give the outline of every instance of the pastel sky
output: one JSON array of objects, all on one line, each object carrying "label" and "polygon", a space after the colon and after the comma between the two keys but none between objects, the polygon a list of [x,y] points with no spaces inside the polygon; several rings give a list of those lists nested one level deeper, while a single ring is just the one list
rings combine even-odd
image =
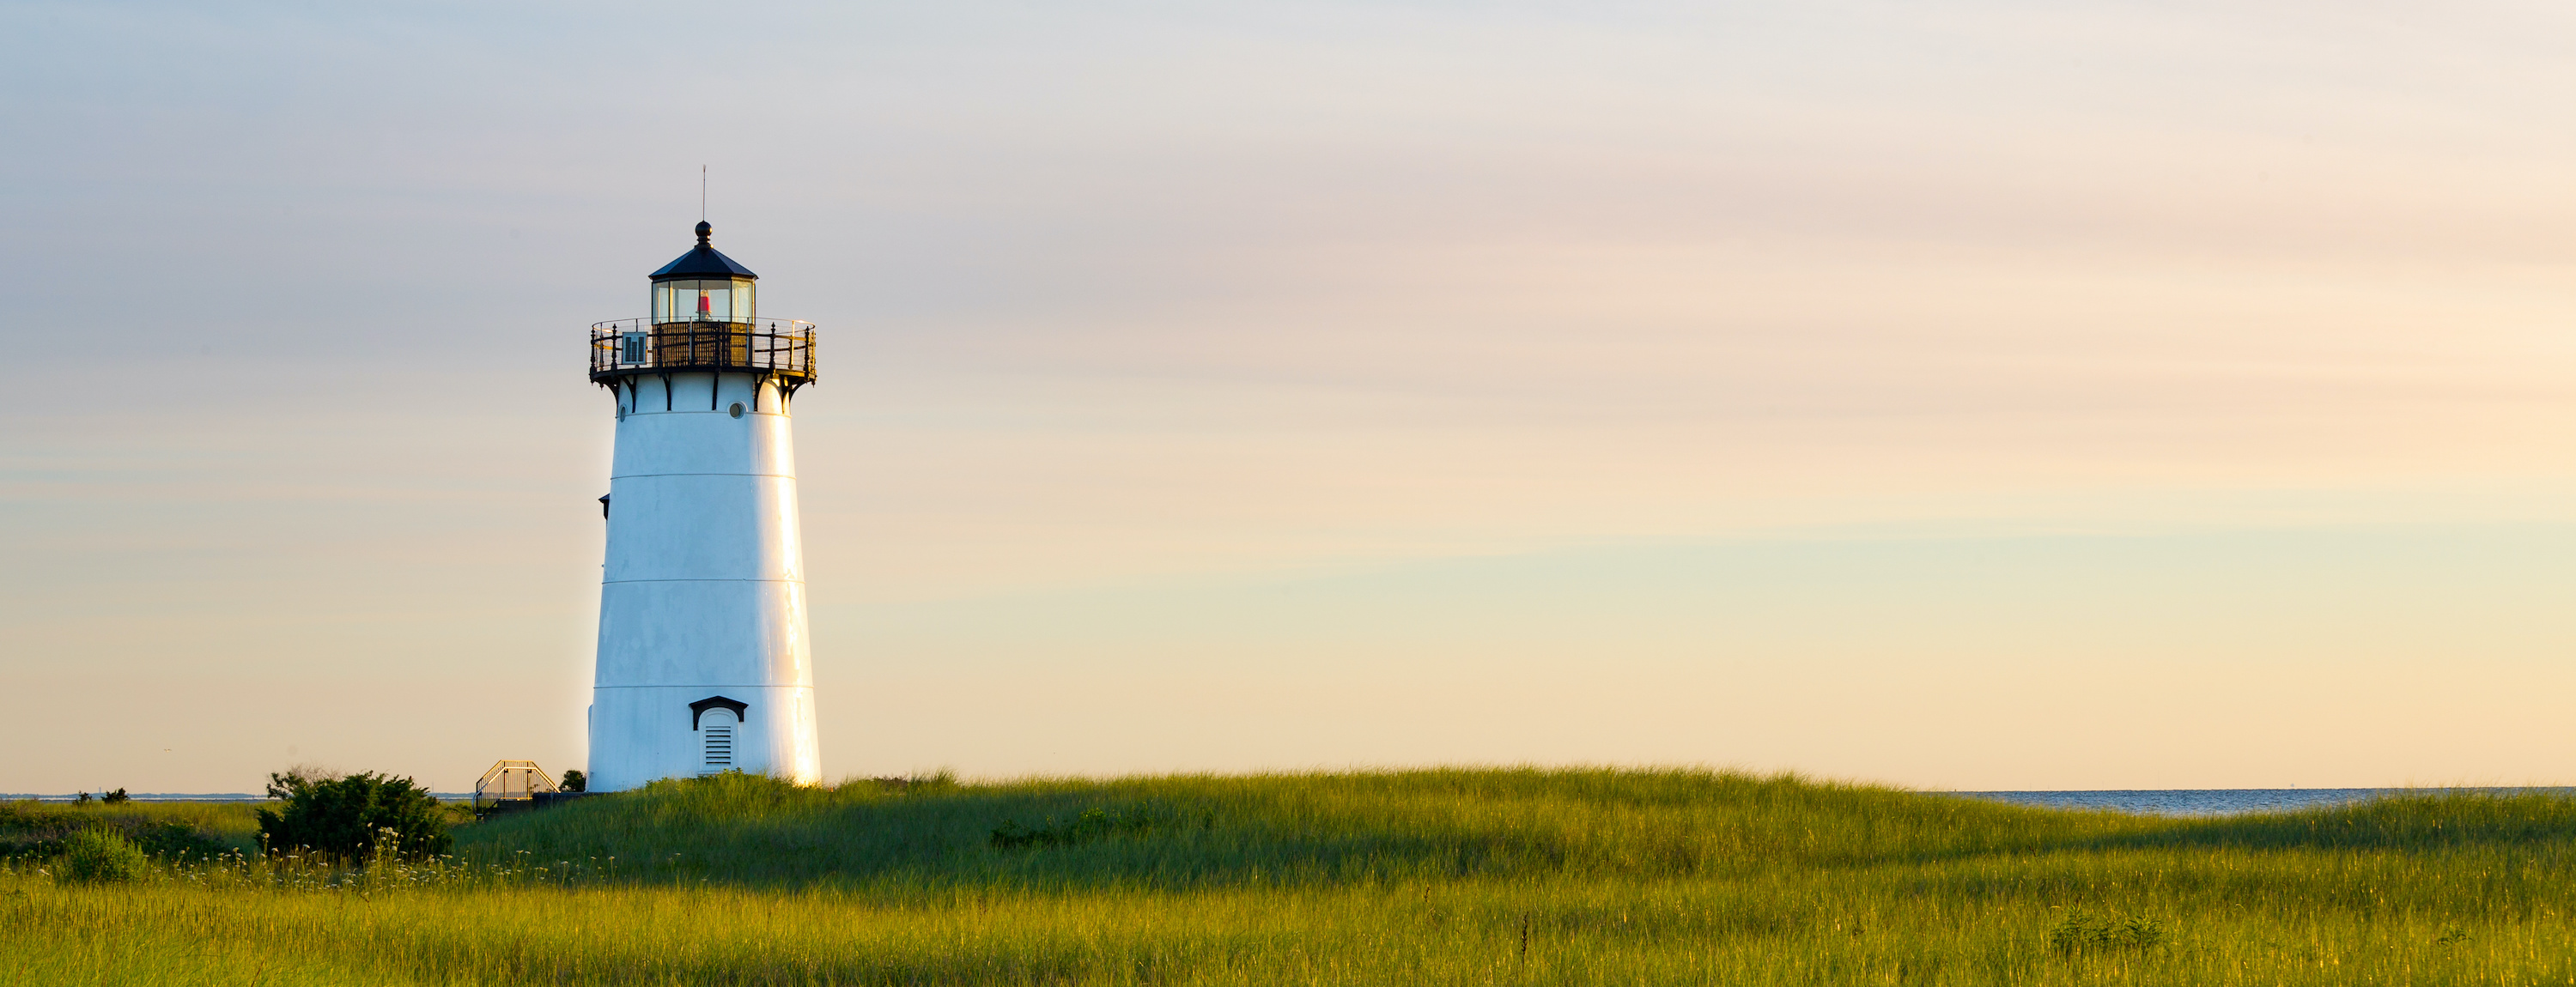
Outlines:
[{"label": "pastel sky", "polygon": [[456,791],[499,757],[582,763],[612,404],[583,378],[585,326],[644,312],[644,275],[689,246],[704,164],[716,245],[762,274],[761,311],[821,324],[823,380],[796,404],[826,773],[837,777],[949,767],[972,777],[1477,763],[1703,764],[1959,789],[2576,782],[2576,254],[2576,8],[2548,3],[963,3],[271,6],[10,2],[11,57],[0,61],[0,257],[15,284],[0,318],[0,691],[12,697],[0,791],[245,791],[290,763],[395,771]]}]

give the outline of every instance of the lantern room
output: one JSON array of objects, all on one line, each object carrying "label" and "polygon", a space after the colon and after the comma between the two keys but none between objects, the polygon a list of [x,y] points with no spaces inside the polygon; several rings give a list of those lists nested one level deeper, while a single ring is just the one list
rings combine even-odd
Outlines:
[{"label": "lantern room", "polygon": [[669,373],[684,370],[746,373],[783,388],[782,397],[814,379],[814,325],[804,321],[758,316],[755,302],[756,274],[710,246],[712,225],[703,221],[696,225],[697,246],[651,274],[649,316],[594,323],[591,328],[591,379],[602,384],[634,390],[636,374],[656,374],[665,392],[670,389]]},{"label": "lantern room", "polygon": [[688,279],[659,282],[653,284],[652,323],[700,322],[750,323],[754,317],[754,282],[747,280]]},{"label": "lantern room", "polygon": [[711,225],[703,221],[696,226],[697,247],[651,274],[651,323],[657,325],[697,322],[744,324],[754,321],[756,274],[711,247]]}]

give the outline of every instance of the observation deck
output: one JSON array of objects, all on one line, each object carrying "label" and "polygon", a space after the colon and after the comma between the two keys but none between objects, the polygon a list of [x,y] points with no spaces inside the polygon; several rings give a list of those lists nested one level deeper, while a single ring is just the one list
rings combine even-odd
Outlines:
[{"label": "observation deck", "polygon": [[772,377],[791,389],[815,380],[815,324],[793,319],[756,318],[740,322],[704,320],[655,323],[647,318],[602,321],[591,326],[591,381],[602,384],[627,376],[688,372],[749,373]]}]

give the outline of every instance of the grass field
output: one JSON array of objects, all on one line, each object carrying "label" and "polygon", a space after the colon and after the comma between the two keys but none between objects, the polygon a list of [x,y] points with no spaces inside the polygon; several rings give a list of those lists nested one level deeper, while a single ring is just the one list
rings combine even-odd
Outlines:
[{"label": "grass field", "polygon": [[[795,788],[758,778],[711,778],[496,818],[459,829],[455,859],[369,871],[293,861],[168,866],[132,883],[62,883],[31,855],[0,872],[0,984],[987,984],[2576,984],[2576,801],[2545,795],[2426,794],[2331,810],[2198,821],[2049,811],[1883,789],[1701,772],[1455,770],[1417,772]],[[244,807],[150,807],[149,812],[192,813],[213,832],[244,833]],[[0,828],[52,812],[19,806]]]}]

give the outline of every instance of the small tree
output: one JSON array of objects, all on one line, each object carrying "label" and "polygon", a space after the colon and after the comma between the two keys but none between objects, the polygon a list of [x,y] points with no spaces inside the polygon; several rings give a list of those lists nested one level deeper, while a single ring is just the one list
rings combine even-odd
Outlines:
[{"label": "small tree", "polygon": [[103,795],[101,800],[106,804],[114,805],[128,802],[130,797],[124,788],[120,787]]},{"label": "small tree", "polygon": [[305,849],[359,860],[376,854],[381,830],[394,830],[393,853],[409,860],[442,854],[451,847],[445,808],[411,779],[364,773],[333,778],[299,770],[271,776],[270,794],[283,798],[282,812],[261,808],[257,813],[263,840],[272,854]]},{"label": "small tree", "polygon": [[59,880],[81,883],[104,883],[132,880],[143,875],[149,867],[147,855],[113,828],[95,827],[77,832],[65,841],[63,852],[57,866]]},{"label": "small tree", "polygon": [[341,777],[340,773],[316,765],[306,764],[292,767],[283,772],[271,773],[265,790],[268,798],[275,800],[289,800],[298,792],[311,785]]},{"label": "small tree", "polygon": [[582,792],[586,790],[586,774],[578,769],[568,769],[564,772],[558,788],[564,792]]}]

